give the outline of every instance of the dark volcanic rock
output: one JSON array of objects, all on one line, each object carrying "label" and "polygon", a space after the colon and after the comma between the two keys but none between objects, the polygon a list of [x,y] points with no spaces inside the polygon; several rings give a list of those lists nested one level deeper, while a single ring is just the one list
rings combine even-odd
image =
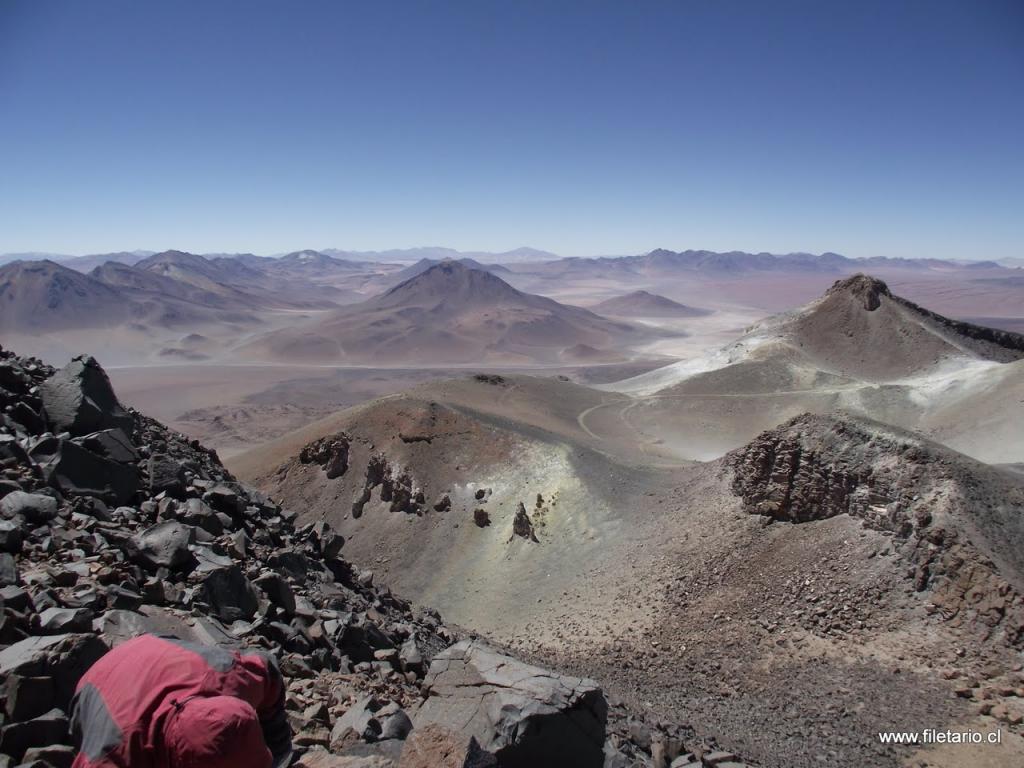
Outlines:
[{"label": "dark volcanic rock", "polygon": [[154,495],[161,493],[166,493],[176,498],[181,498],[185,490],[185,471],[179,462],[165,454],[155,454],[148,460],[149,487],[150,493]]},{"label": "dark volcanic rock", "polygon": [[205,602],[209,604],[215,615],[222,620],[229,623],[238,620],[252,619],[258,608],[258,595],[255,588],[237,565],[211,571],[202,582],[201,593]]},{"label": "dark volcanic rock", "polygon": [[35,719],[10,724],[0,728],[0,752],[10,755],[16,759],[21,758],[28,749],[36,747],[47,747],[64,742],[69,738],[68,718],[61,709],[55,708]]},{"label": "dark volcanic rock", "polygon": [[22,532],[19,523],[7,520],[0,520],[0,551],[15,554],[20,553],[22,546]]},{"label": "dark volcanic rock", "polygon": [[56,499],[49,495],[16,491],[6,495],[0,502],[0,513],[6,518],[22,517],[30,523],[36,525],[48,522],[57,516],[58,508],[58,503]]},{"label": "dark volcanic rock", "polygon": [[56,707],[67,708],[81,675],[108,651],[106,644],[93,634],[70,634],[68,635],[36,636],[30,637],[0,651],[0,676],[17,675],[25,677],[51,677],[54,681],[54,693],[56,697]]},{"label": "dark volcanic rock", "polygon": [[322,438],[302,449],[299,458],[302,463],[314,463],[322,466],[328,479],[332,479],[343,476],[348,469],[349,453],[351,442],[351,438],[343,432],[335,436]]},{"label": "dark volcanic rock", "polygon": [[75,437],[105,429],[119,428],[130,434],[134,425],[134,419],[121,405],[116,397],[106,374],[92,356],[78,356],[42,384],[41,393],[46,418],[56,432],[69,432]]},{"label": "dark volcanic rock", "polygon": [[66,494],[95,496],[110,499],[116,504],[122,504],[128,501],[139,488],[139,475],[135,466],[105,458],[70,441],[62,441],[55,455],[41,465],[44,476],[49,483]]},{"label": "dark volcanic rock", "polygon": [[608,707],[602,692],[593,681],[556,675],[495,652],[478,641],[463,641],[435,656],[423,684],[426,699],[414,716],[415,727],[437,724],[474,736],[481,746],[497,756],[499,765],[515,768],[537,765],[556,765],[568,768],[601,768],[604,764],[604,739]]},{"label": "dark volcanic rock", "polygon": [[54,681],[52,677],[26,677],[12,673],[7,678],[3,691],[6,715],[13,721],[29,720],[42,715],[49,711],[56,705],[56,695]]},{"label": "dark volcanic rock", "polygon": [[92,452],[119,463],[133,463],[139,461],[139,454],[129,437],[122,429],[110,429],[92,433],[76,440],[81,446]]},{"label": "dark volcanic rock", "polygon": [[533,525],[523,503],[519,502],[513,522],[513,536],[518,536],[534,542],[539,542],[535,534]]},{"label": "dark volcanic rock", "polygon": [[40,630],[45,634],[59,634],[73,632],[87,632],[91,630],[93,617],[93,612],[86,608],[68,608],[52,607],[46,609],[39,614],[39,620]]},{"label": "dark volcanic rock", "polygon": [[13,556],[7,552],[0,552],[0,586],[6,587],[18,584],[18,571],[16,562]]},{"label": "dark volcanic rock", "polygon": [[179,569],[190,563],[193,559],[189,546],[195,542],[195,530],[190,526],[174,521],[168,521],[151,527],[127,542],[129,554],[136,562],[152,571],[158,568]]}]

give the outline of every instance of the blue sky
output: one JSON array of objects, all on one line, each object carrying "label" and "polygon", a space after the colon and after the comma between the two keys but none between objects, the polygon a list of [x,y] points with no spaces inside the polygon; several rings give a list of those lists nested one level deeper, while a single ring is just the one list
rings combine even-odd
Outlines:
[{"label": "blue sky", "polygon": [[1024,4],[1016,0],[884,2],[580,1],[351,2],[67,0],[0,0],[0,252],[32,250],[78,253],[137,248],[272,252],[304,247],[371,249],[433,245],[497,251],[527,244],[567,255],[638,253],[655,247],[840,252],[848,254],[969,258],[1024,256]]}]

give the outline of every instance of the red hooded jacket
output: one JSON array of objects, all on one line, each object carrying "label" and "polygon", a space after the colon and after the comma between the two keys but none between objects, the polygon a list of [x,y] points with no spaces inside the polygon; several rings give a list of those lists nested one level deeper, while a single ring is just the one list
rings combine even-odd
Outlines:
[{"label": "red hooded jacket", "polygon": [[100,659],[80,680],[73,703],[71,727],[80,749],[73,768],[267,768],[287,765],[291,757],[291,735],[284,709],[284,684],[273,657],[259,653],[241,653],[166,637],[143,635],[120,645]]}]

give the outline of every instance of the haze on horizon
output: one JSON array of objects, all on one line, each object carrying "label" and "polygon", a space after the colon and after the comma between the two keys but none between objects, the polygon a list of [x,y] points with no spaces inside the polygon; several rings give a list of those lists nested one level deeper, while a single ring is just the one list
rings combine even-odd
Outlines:
[{"label": "haze on horizon", "polygon": [[635,253],[657,247],[977,259],[1019,258],[1024,240],[1023,103],[1013,97],[1024,80],[1024,11],[1019,3],[879,2],[821,6],[805,3],[567,3],[543,8],[491,3],[135,3],[118,0],[101,4],[0,2],[0,160],[0,252],[93,253],[135,248],[272,253],[313,246],[371,250],[440,244],[462,250],[504,251],[527,244],[566,256]]}]

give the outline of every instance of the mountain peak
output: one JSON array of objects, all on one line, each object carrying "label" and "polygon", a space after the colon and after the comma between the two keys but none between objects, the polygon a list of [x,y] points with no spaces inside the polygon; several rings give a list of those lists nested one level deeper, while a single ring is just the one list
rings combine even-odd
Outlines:
[{"label": "mountain peak", "polygon": [[426,268],[395,286],[378,299],[390,302],[396,300],[416,302],[448,299],[453,301],[474,303],[506,300],[521,301],[524,295],[500,278],[483,269],[478,269],[454,259],[445,259]]},{"label": "mountain peak", "polygon": [[826,291],[826,296],[845,293],[859,299],[867,311],[875,311],[881,304],[881,296],[892,297],[890,291],[886,283],[878,279],[861,273],[837,281]]}]

